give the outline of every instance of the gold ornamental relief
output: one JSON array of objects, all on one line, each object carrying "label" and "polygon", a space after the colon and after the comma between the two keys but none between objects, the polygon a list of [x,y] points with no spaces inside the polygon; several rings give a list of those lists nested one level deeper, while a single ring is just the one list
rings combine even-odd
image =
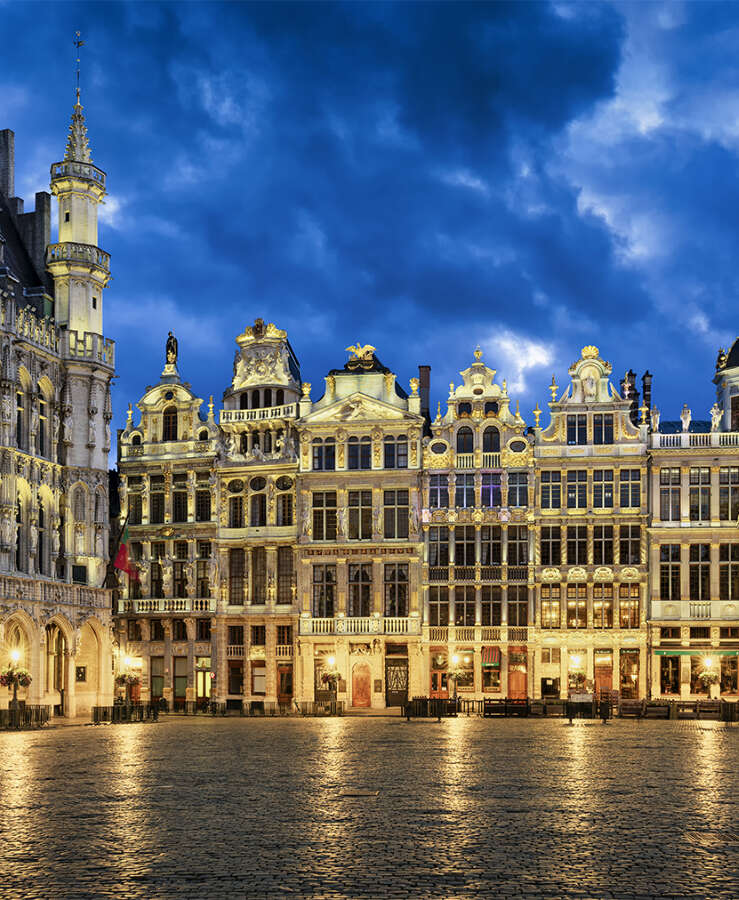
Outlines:
[{"label": "gold ornamental relief", "polygon": [[561,581],[561,575],[559,570],[555,568],[547,567],[542,572],[542,580],[549,583]]},{"label": "gold ornamental relief", "polygon": [[639,580],[639,574],[638,570],[634,567],[626,567],[621,570],[620,575],[621,580],[632,581]]},{"label": "gold ornamental relief", "polygon": [[567,577],[567,581],[573,581],[580,582],[587,581],[587,573],[584,567],[574,567],[568,570]]},{"label": "gold ornamental relief", "polygon": [[505,468],[528,467],[533,462],[533,448],[528,448],[520,453],[513,452],[507,447],[501,448],[501,466]]},{"label": "gold ornamental relief", "polygon": [[612,581],[614,576],[612,568],[606,567],[597,567],[594,571],[593,577],[595,581]]},{"label": "gold ornamental relief", "polygon": [[425,469],[447,469],[451,467],[451,450],[449,449],[444,453],[438,454],[431,451],[429,447],[425,447],[423,451],[423,464]]}]

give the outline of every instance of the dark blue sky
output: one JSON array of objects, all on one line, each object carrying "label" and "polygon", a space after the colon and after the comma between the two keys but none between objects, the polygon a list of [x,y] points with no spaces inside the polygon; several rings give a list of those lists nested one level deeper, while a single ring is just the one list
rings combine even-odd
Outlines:
[{"label": "dark blue sky", "polygon": [[739,5],[702,3],[285,4],[25,4],[0,2],[3,48],[0,75],[1,126],[16,130],[17,192],[27,197],[48,186],[49,164],[61,158],[73,99],[74,29],[83,31],[83,95],[94,161],[109,173],[100,244],[112,254],[113,280],[105,297],[105,332],[119,344],[115,426],[161,370],[168,328],[179,338],[181,374],[201,397],[219,396],[230,381],[235,336],[258,315],[287,329],[315,397],[329,368],[343,364],[349,343],[370,343],[406,386],[418,363],[432,364],[432,405],[444,398],[478,341],[528,417],[537,400],[544,407],[553,371],[560,385],[583,344],[595,343],[614,365],[614,384],[627,368],[654,372],[654,400],[669,420],[687,400],[696,418],[708,418],[716,349],[738,333],[736,239],[739,216]]}]

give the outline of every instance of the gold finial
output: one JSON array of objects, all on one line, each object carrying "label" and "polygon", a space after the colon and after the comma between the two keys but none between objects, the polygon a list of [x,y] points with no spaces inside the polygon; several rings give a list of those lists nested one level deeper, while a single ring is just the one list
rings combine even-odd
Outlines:
[{"label": "gold finial", "polygon": [[555,376],[553,373],[551,383],[549,388],[551,395],[551,401],[552,403],[556,402],[556,398],[558,387],[555,380]]},{"label": "gold finial", "polygon": [[588,345],[583,347],[581,353],[583,359],[594,358],[598,358],[599,354],[599,347],[592,345]]},{"label": "gold finial", "polygon": [[647,414],[649,409],[644,402],[640,408],[639,406],[639,411],[641,414],[640,424],[645,425],[647,424]]},{"label": "gold finial", "polygon": [[305,382],[302,385],[302,397],[305,399],[310,399],[311,383]]},{"label": "gold finial", "polygon": [[132,405],[130,402],[128,405],[127,419],[130,421],[131,420],[133,415]]},{"label": "gold finial", "polygon": [[450,382],[449,386],[450,394],[450,395],[454,393],[454,382]]},{"label": "gold finial", "polygon": [[412,396],[417,396],[418,389],[419,385],[419,379],[415,377],[410,379],[410,385],[412,393]]},{"label": "gold finial", "polygon": [[213,395],[210,395],[209,399],[208,408],[209,417],[213,417],[214,405]]},{"label": "gold finial", "polygon": [[441,403],[439,400],[437,407],[437,412],[435,421],[435,425],[441,422]]},{"label": "gold finial", "polygon": [[502,381],[502,388],[503,394],[507,394],[507,379],[504,378]]},{"label": "gold finial", "polygon": [[479,344],[478,344],[474,352],[475,359],[479,362],[482,356],[482,351]]},{"label": "gold finial", "polygon": [[533,413],[535,420],[535,427],[539,429],[539,422],[542,411],[539,407],[537,402],[535,409],[534,407]]},{"label": "gold finial", "polygon": [[519,401],[517,398],[516,404],[516,408],[515,415],[518,417],[520,415],[519,408]]}]

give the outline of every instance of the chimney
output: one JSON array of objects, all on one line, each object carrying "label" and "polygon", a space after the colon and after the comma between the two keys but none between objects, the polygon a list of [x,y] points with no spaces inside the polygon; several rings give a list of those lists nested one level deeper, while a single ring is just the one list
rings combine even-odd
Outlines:
[{"label": "chimney", "polygon": [[430,423],[430,373],[431,367],[427,365],[419,365],[418,369],[419,375],[419,394],[421,399],[420,408],[421,413]]},{"label": "chimney", "polygon": [[0,194],[4,195],[8,200],[13,197],[15,193],[14,172],[15,161],[14,158],[14,133],[11,129],[0,130]]},{"label": "chimney", "polygon": [[49,192],[41,191],[35,194],[35,211],[20,215],[17,223],[27,250],[42,284],[44,280],[46,249],[50,242],[51,198]]},{"label": "chimney", "polygon": [[626,378],[628,385],[628,398],[631,402],[630,407],[630,417],[633,424],[637,426],[639,419],[639,393],[636,389],[636,374],[630,369],[626,374]]},{"label": "chimney", "polygon": [[651,410],[651,406],[652,382],[653,376],[648,370],[642,375],[642,389],[643,403],[650,412]]}]

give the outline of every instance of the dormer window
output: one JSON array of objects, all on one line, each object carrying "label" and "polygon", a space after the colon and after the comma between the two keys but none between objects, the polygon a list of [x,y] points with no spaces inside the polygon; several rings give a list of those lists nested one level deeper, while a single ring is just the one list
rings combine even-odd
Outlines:
[{"label": "dormer window", "polygon": [[472,404],[468,402],[463,402],[458,404],[457,409],[457,413],[459,418],[467,417],[471,416],[472,410]]},{"label": "dormer window", "polygon": [[484,406],[484,413],[486,417],[491,416],[497,416],[499,411],[499,404],[494,401],[487,401]]},{"label": "dormer window", "polygon": [[170,406],[164,409],[163,416],[162,439],[165,442],[177,440],[177,410],[175,406]]},{"label": "dormer window", "polygon": [[141,444],[141,437],[139,434],[135,434],[132,438],[131,442],[133,446],[140,446]]}]

